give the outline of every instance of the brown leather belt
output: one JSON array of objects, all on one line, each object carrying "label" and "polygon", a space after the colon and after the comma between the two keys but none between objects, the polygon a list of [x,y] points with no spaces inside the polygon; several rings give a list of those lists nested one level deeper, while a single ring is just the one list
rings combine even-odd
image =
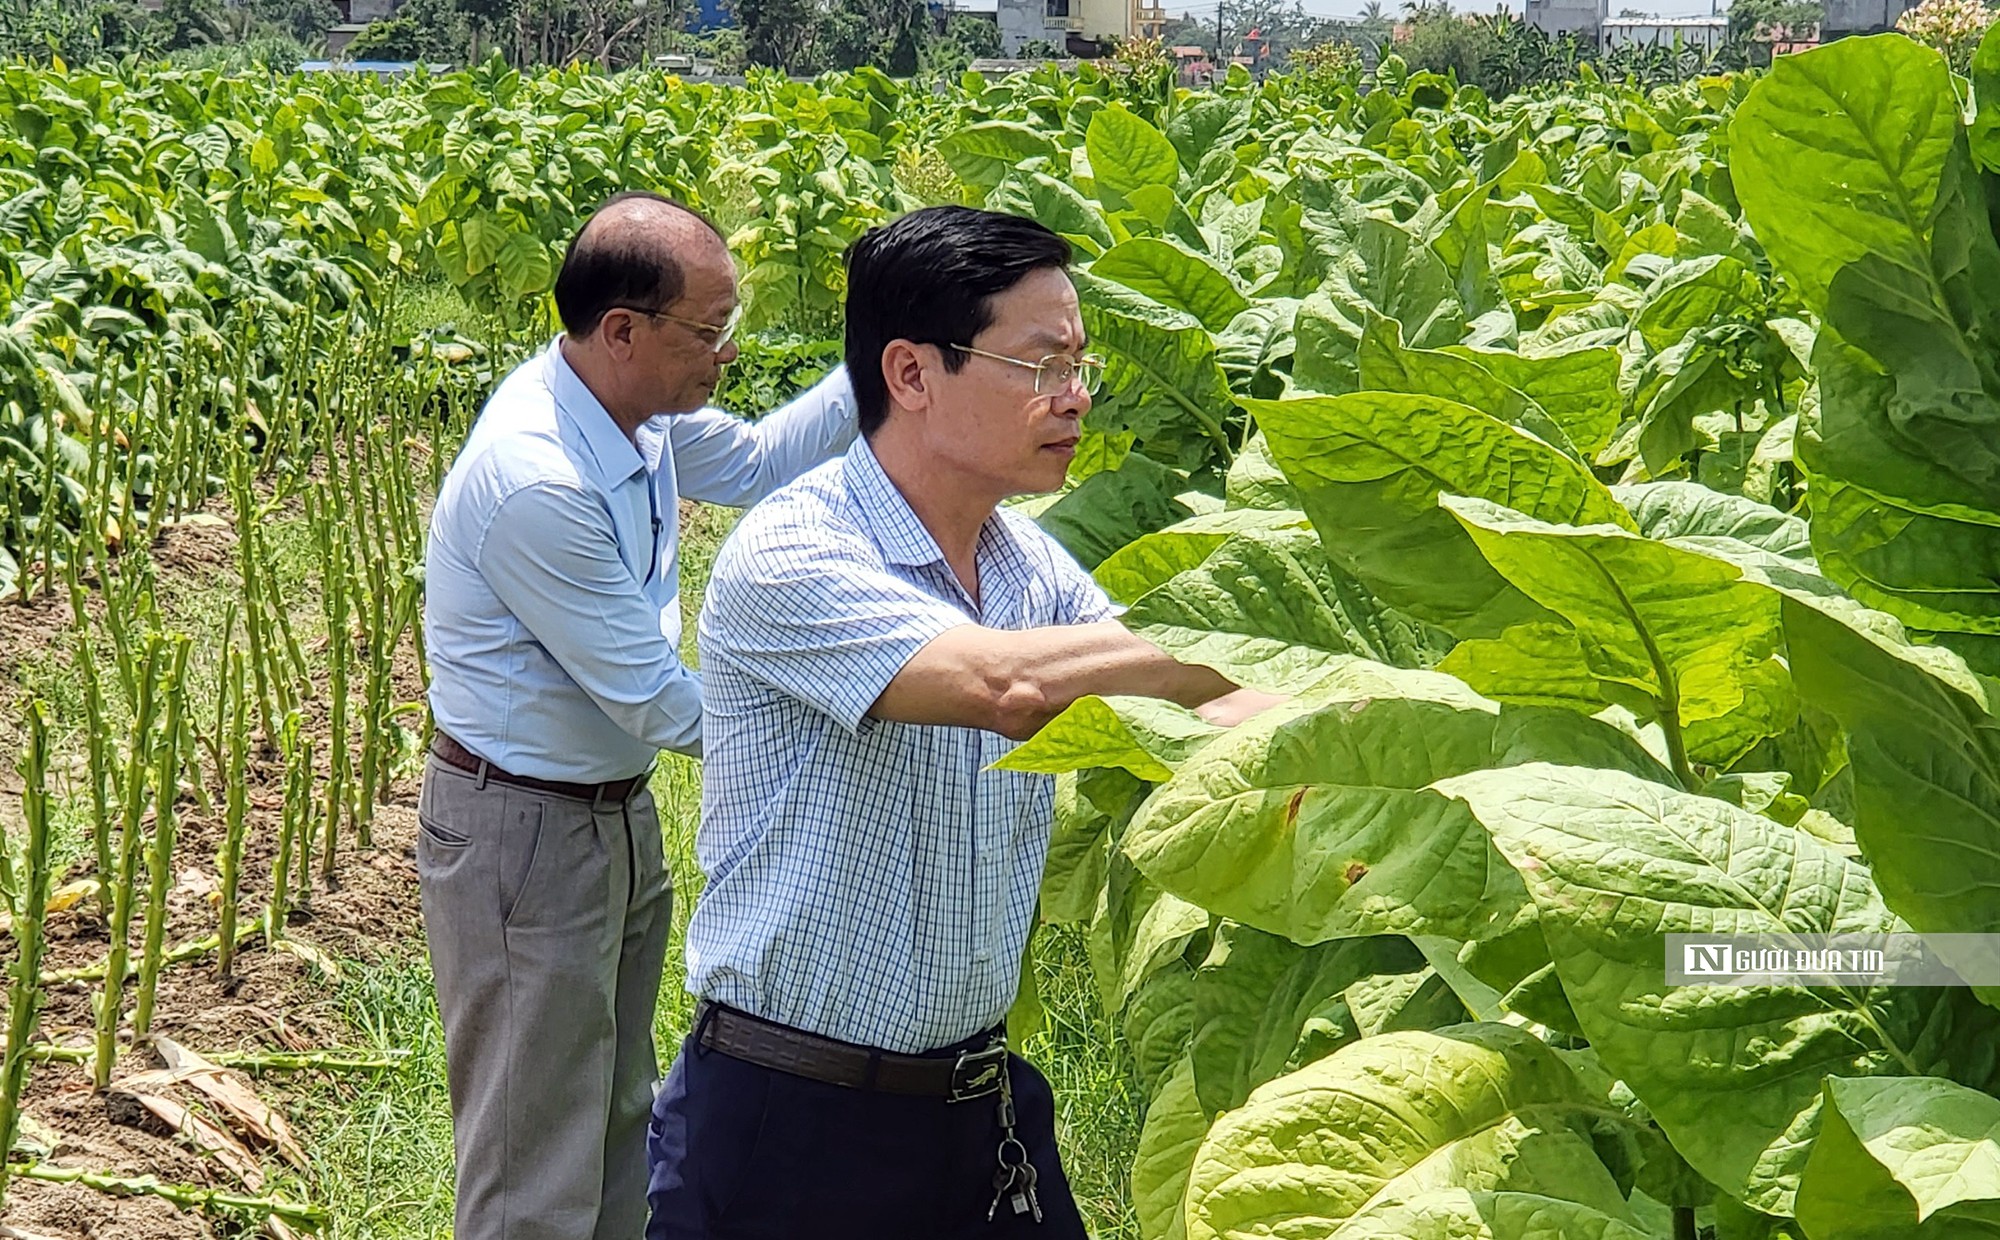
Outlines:
[{"label": "brown leather belt", "polygon": [[1009,1059],[1002,1025],[955,1054],[928,1056],[895,1053],[828,1038],[775,1023],[723,1006],[703,1001],[697,1004],[695,1028],[697,1045],[761,1066],[836,1085],[900,1094],[939,1097],[951,1103],[997,1094]]},{"label": "brown leather belt", "polygon": [[454,739],[440,731],[434,734],[430,752],[448,766],[498,783],[587,801],[621,803],[646,784],[651,774],[650,770],[630,778],[591,784],[545,780],[512,774],[501,769],[468,750]]}]

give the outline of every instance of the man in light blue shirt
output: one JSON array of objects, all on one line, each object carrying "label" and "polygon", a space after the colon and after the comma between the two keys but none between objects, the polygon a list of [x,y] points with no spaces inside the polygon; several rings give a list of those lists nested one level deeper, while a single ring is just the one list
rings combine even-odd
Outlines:
[{"label": "man in light blue shirt", "polygon": [[949,207],[915,212],[866,236],[850,251],[846,354],[865,438],[749,513],[719,555],[700,621],[708,750],[698,854],[708,880],[688,932],[689,989],[702,999],[696,1023],[653,1109],[650,1240],[948,1240],[1025,1235],[1081,1240],[1085,1232],[1057,1159],[1049,1085],[997,1035],[1014,994],[1051,828],[1052,779],[991,766],[1080,696],[1137,693],[1175,700],[1229,725],[1276,700],[1180,662],[1117,624],[1109,598],[1056,542],[1002,501],[1062,485],[1102,363],[1088,354],[1063,239],[1020,217]]},{"label": "man in light blue shirt", "polygon": [[417,855],[425,922],[446,1036],[457,1167],[456,1235],[462,1240],[635,1240],[644,1225],[645,1121],[657,1072],[650,1029],[669,927],[670,895],[647,775],[660,749],[701,754],[700,678],[679,661],[678,499],[745,506],[846,447],[856,434],[853,395],[842,371],[755,426],[704,406],[734,350],[737,290],[727,245],[704,219],[655,195],[615,197],[579,231],[554,290],[566,333],[500,384],[445,479],[433,515],[427,554],[425,627],[438,737],[424,776]]}]

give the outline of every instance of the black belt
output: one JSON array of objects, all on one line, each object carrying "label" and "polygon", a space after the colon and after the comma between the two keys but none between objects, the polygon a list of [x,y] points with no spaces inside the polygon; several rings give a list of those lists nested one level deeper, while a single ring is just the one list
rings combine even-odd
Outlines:
[{"label": "black belt", "polygon": [[630,778],[591,784],[546,780],[511,774],[474,754],[454,739],[440,731],[434,734],[430,752],[446,765],[490,781],[587,801],[621,803],[647,784],[651,770]]},{"label": "black belt", "polygon": [[973,1040],[973,1044],[953,1055],[922,1056],[886,1051],[824,1037],[755,1017],[728,1007],[701,1001],[696,1007],[695,1044],[751,1063],[830,1084],[899,1094],[938,1097],[952,1103],[997,1094],[1009,1061],[1003,1024]]}]

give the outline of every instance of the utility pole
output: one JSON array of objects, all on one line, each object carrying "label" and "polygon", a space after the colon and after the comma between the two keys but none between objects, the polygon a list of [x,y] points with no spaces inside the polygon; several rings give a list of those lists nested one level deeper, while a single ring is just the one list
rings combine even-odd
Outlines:
[{"label": "utility pole", "polygon": [[1217,8],[1217,33],[1216,56],[1216,69],[1219,73],[1225,54],[1224,39],[1224,5],[1218,1]]}]

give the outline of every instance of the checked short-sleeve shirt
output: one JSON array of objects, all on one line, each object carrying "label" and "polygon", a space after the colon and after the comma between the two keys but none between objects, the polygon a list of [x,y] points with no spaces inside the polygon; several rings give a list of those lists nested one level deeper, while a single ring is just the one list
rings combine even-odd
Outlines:
[{"label": "checked short-sleeve shirt", "polygon": [[1050,835],[1054,783],[1051,777],[990,769],[1015,743],[980,729],[887,723],[865,713],[908,660],[937,635],[963,624],[1016,629],[1109,620],[1115,608],[1089,575],[1030,519],[1002,508],[986,523],[976,550],[982,601],[975,605],[864,440],[842,459],[821,466],[773,495],[744,519],[717,558],[699,625],[706,746],[703,815],[696,848],[708,881],[687,932],[688,989],[700,996],[797,1028],[891,1051],[914,1052],[954,1043],[998,1022],[1012,1003]]}]

